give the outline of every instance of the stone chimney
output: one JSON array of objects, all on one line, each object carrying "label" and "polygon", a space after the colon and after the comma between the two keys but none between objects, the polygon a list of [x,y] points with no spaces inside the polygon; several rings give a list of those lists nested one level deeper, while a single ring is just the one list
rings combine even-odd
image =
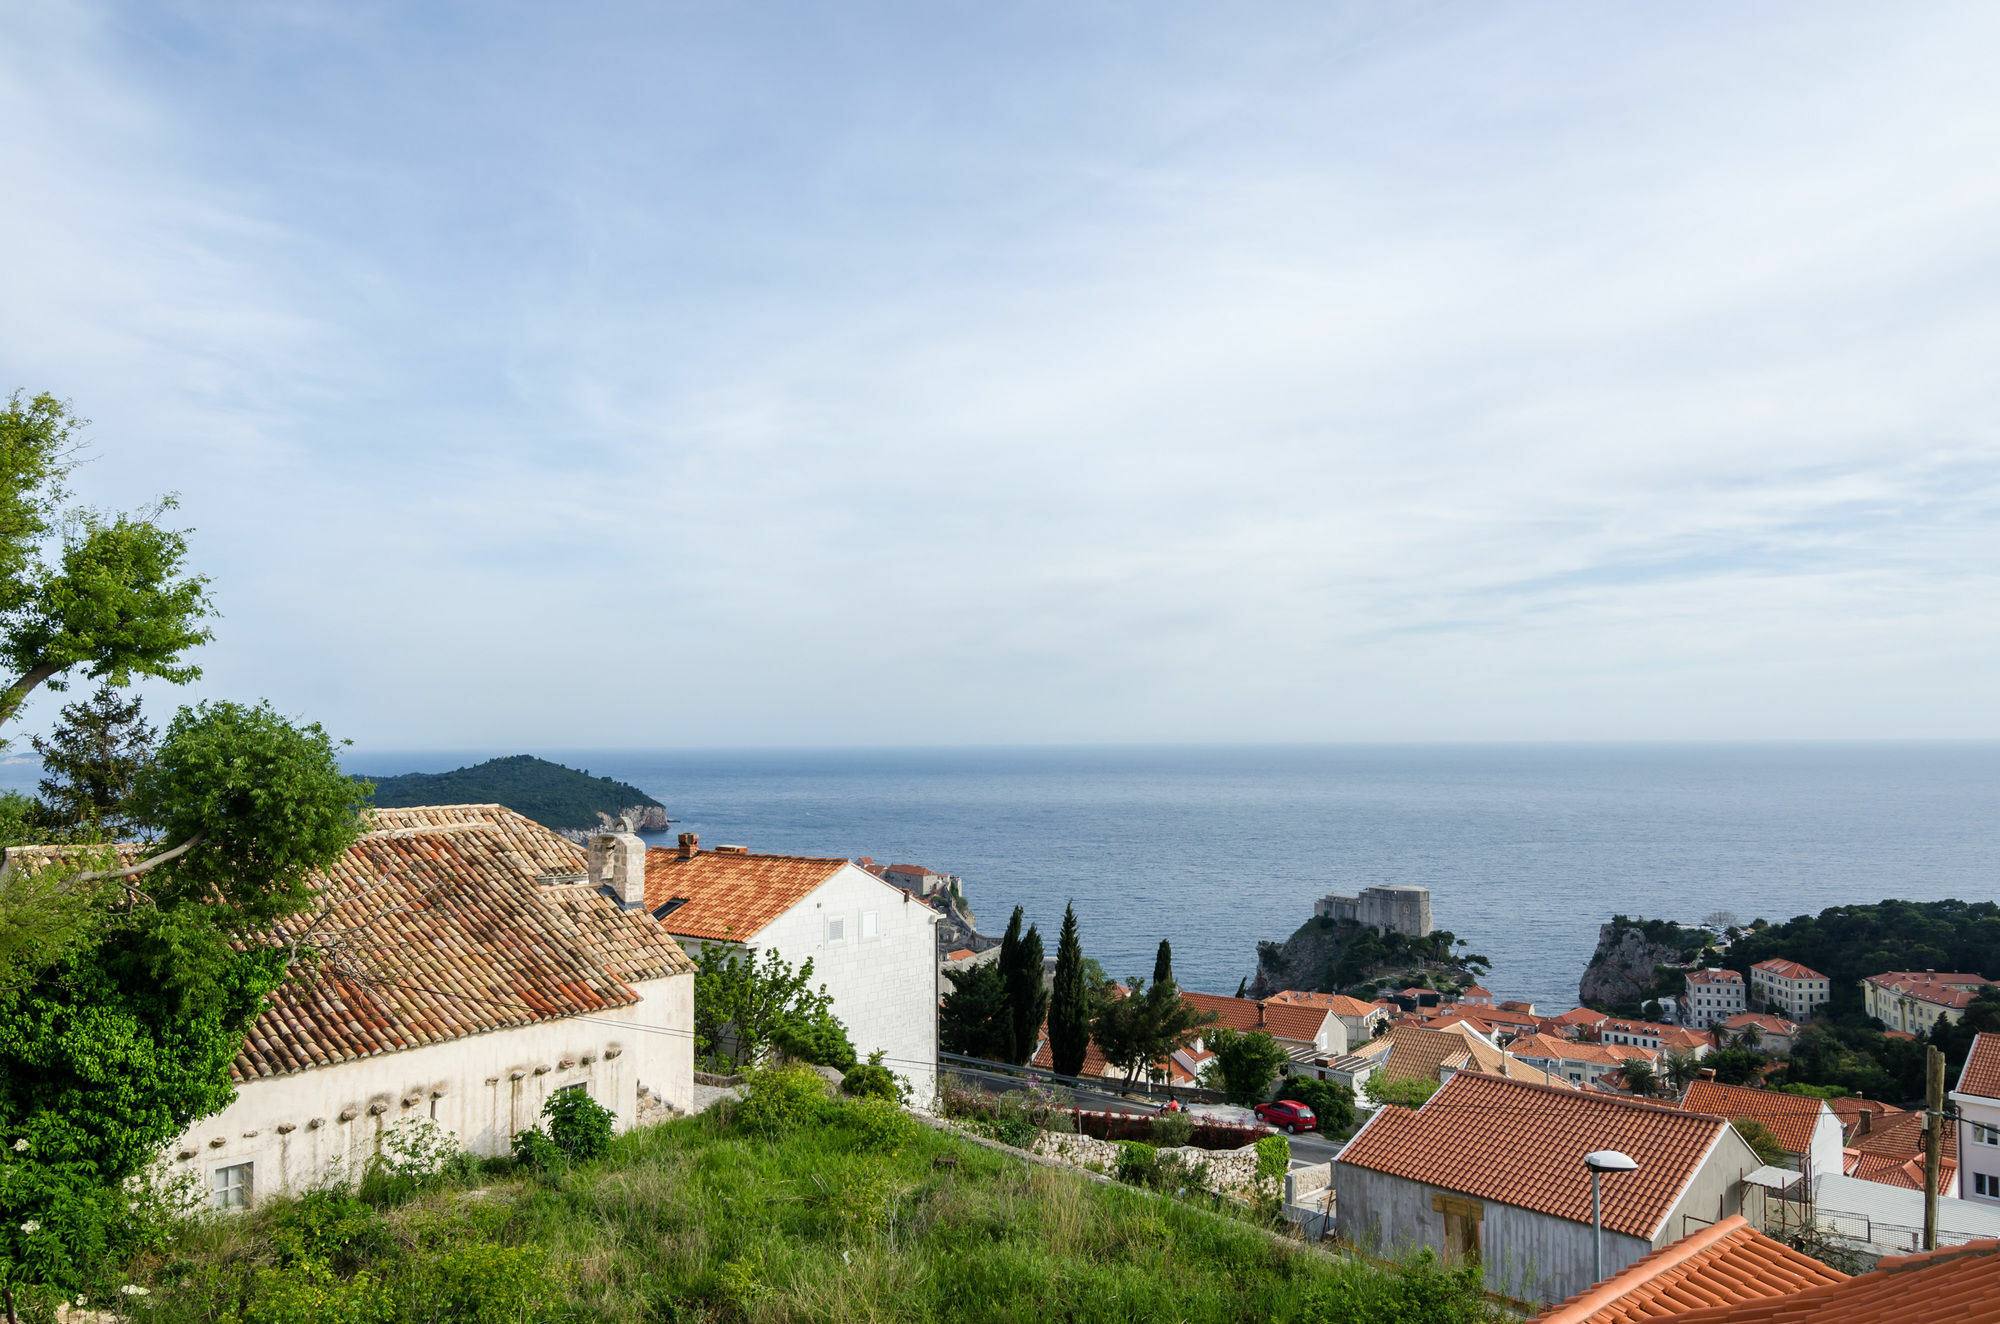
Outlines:
[{"label": "stone chimney", "polygon": [[698,834],[691,832],[683,832],[678,835],[678,858],[684,860],[692,860],[698,851],[699,845]]},{"label": "stone chimney", "polygon": [[629,829],[629,823],[621,819],[613,829],[593,834],[589,848],[589,879],[625,909],[638,909],[645,905],[645,843]]},{"label": "stone chimney", "polygon": [[1872,1130],[1872,1111],[1864,1107],[1860,1110],[1855,1133],[1856,1137],[1870,1134]]},{"label": "stone chimney", "polygon": [[1701,1068],[1698,1073],[1698,1079],[1712,1081],[1716,1079],[1716,1073],[1715,1069],[1709,1068]]}]

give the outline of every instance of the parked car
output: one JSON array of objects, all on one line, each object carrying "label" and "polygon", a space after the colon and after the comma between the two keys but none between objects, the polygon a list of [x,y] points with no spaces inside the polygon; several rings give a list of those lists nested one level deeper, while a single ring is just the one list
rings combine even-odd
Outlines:
[{"label": "parked car", "polygon": [[1257,1105],[1253,1111],[1261,1121],[1289,1132],[1310,1131],[1316,1129],[1316,1118],[1311,1108],[1299,1102],[1286,1100]]}]

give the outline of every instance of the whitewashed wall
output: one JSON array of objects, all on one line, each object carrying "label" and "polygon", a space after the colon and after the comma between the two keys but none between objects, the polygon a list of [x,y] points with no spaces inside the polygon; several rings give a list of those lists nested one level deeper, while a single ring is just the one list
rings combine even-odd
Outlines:
[{"label": "whitewashed wall", "polygon": [[561,1086],[582,1082],[596,1101],[615,1112],[620,1131],[635,1124],[640,1085],[685,1113],[693,1106],[693,975],[685,974],[634,985],[642,1002],[585,1017],[571,1017],[244,1083],[230,1107],[195,1124],[165,1156],[171,1173],[193,1172],[206,1192],[217,1169],[253,1162],[253,1199],[310,1189],[339,1174],[355,1180],[379,1148],[383,1132],[405,1117],[428,1117],[455,1134],[464,1150],[489,1157],[507,1152],[513,1135],[538,1123],[544,1099]]}]

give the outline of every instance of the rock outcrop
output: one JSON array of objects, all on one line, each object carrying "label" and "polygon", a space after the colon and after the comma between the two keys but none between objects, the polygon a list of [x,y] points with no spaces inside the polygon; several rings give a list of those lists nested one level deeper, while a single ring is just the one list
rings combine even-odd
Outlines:
[{"label": "rock outcrop", "polygon": [[1579,983],[1579,1000],[1584,1003],[1612,1004],[1644,1001],[1650,994],[1662,965],[1678,965],[1685,960],[1678,943],[1649,936],[1644,929],[1636,925],[1602,924],[1597,947]]}]

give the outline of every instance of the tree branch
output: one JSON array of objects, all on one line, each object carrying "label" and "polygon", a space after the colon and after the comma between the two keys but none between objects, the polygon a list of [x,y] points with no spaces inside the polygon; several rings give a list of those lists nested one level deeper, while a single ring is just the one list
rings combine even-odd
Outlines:
[{"label": "tree branch", "polygon": [[115,878],[127,878],[137,876],[186,853],[200,844],[205,838],[205,830],[200,830],[181,845],[126,867],[84,873],[76,877],[75,882],[100,881]]},{"label": "tree branch", "polygon": [[25,703],[31,693],[44,682],[66,668],[52,663],[45,662],[24,673],[4,690],[0,690],[0,723],[4,723],[14,717]]}]

